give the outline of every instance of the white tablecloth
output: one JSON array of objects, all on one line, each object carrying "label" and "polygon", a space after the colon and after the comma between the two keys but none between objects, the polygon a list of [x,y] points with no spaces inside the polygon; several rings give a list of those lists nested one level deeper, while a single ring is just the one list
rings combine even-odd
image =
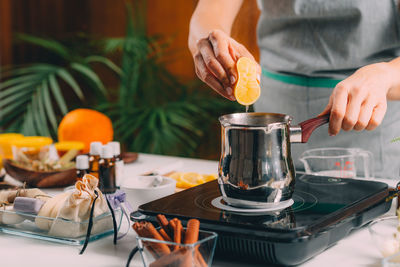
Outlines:
[{"label": "white tablecloth", "polygon": [[[77,267],[82,266],[86,267],[91,266],[102,267],[125,266],[128,255],[130,251],[136,244],[134,231],[131,231],[126,237],[119,241],[117,245],[113,245],[111,236],[89,243],[88,247],[83,255],[78,255],[80,247],[60,244],[0,233],[0,267],[17,266],[37,266],[44,267],[48,266],[55,267],[70,266]],[[351,233],[350,235],[322,253],[300,266],[306,267],[337,266],[381,266],[381,257],[370,238],[368,230],[364,228]],[[132,164],[126,165],[125,174],[127,178],[153,170],[156,168],[170,164],[177,161],[182,161],[183,163],[178,171],[192,171],[202,173],[217,173],[218,162],[212,161],[172,157],[144,154],[140,154],[138,161]],[[245,266],[241,263],[221,261],[214,261],[213,266]],[[131,264],[131,266],[141,266],[138,256]],[[392,186],[396,185],[396,181],[390,180],[381,180]],[[52,194],[56,193],[62,189],[57,190],[53,189],[47,191]],[[394,215],[394,204],[389,214]],[[122,228],[128,227],[127,223],[123,223]],[[247,266],[259,266],[250,264]]]}]

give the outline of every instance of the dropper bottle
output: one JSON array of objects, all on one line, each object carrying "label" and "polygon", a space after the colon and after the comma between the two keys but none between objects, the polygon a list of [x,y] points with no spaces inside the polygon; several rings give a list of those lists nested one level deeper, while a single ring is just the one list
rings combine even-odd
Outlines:
[{"label": "dropper bottle", "polygon": [[116,191],[115,174],[116,176],[115,167],[115,163],[113,159],[113,150],[111,146],[109,145],[103,145],[101,151],[101,158],[99,164],[99,172],[100,190],[104,193],[113,193]]},{"label": "dropper bottle", "polygon": [[116,186],[119,187],[123,177],[124,167],[124,163],[121,156],[121,147],[119,142],[117,141],[113,141],[108,143],[113,149],[113,159],[115,163],[116,181]]},{"label": "dropper bottle", "polygon": [[84,175],[89,173],[89,157],[86,155],[78,155],[76,158],[77,179],[78,180],[82,180],[82,179]]},{"label": "dropper bottle", "polygon": [[99,178],[99,167],[100,155],[102,146],[101,142],[92,142],[90,145],[90,150],[89,155],[90,153],[89,162],[89,173],[94,176],[98,178]]}]

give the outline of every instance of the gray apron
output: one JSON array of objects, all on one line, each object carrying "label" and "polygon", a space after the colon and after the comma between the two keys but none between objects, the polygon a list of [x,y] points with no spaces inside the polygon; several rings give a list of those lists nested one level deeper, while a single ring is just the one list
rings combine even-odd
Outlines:
[{"label": "gray apron", "polygon": [[[324,86],[320,79],[335,80],[344,79],[360,67],[377,62],[390,60],[400,55],[400,17],[395,0],[337,0],[333,1],[319,0],[262,0],[258,2],[262,9],[258,27],[258,36],[260,51],[260,62],[264,73],[261,80],[262,90],[260,98],[255,105],[255,111],[282,113],[292,115],[295,124],[316,116],[324,109],[334,86]],[[335,137],[329,136],[327,124],[316,130],[306,144],[292,144],[292,155],[297,169],[302,169],[303,165],[297,160],[303,151],[312,148],[335,147],[356,147],[371,151],[375,157],[374,164],[376,177],[398,179],[400,162],[400,143],[391,143],[392,138],[400,136],[400,101],[389,101],[386,116],[381,125],[373,131],[349,132],[342,131]],[[280,79],[278,75],[291,76],[301,79],[307,79],[306,83],[288,82],[284,79]],[[319,79],[318,83],[312,83],[314,79]]]}]

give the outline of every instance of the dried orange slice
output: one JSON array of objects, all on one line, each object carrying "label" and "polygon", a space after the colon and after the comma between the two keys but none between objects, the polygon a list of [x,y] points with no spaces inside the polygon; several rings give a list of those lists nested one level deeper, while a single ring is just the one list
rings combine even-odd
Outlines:
[{"label": "dried orange slice", "polygon": [[181,177],[181,181],[190,185],[193,186],[206,182],[203,179],[202,175],[198,173],[194,172],[186,172],[188,173],[184,173]]},{"label": "dried orange slice", "polygon": [[234,95],[238,103],[246,106],[251,105],[256,102],[260,95],[260,87],[259,83],[257,79],[257,63],[253,60],[246,57],[242,57],[237,61],[236,66],[238,74],[238,79],[235,85],[234,90]]},{"label": "dried orange slice", "polygon": [[218,177],[214,174],[201,174],[194,172],[175,172],[171,174],[170,173],[169,177],[177,181],[176,186],[176,187],[185,189],[193,187],[215,179]]},{"label": "dried orange slice", "polygon": [[217,179],[217,175],[213,174],[203,174],[203,179],[207,182]]}]

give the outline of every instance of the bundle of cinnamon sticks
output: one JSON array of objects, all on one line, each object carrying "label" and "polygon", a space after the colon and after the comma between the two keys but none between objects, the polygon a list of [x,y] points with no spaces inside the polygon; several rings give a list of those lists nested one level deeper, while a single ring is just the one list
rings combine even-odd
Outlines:
[{"label": "bundle of cinnamon sticks", "polygon": [[168,245],[164,243],[152,242],[144,242],[145,247],[150,251],[156,260],[150,264],[150,267],[159,267],[164,266],[173,267],[207,267],[207,265],[197,246],[192,246],[178,245],[181,244],[193,244],[198,241],[200,222],[196,219],[191,219],[188,221],[186,231],[184,229],[180,220],[176,218],[169,221],[167,219],[164,215],[157,215],[157,220],[160,226],[159,231],[154,227],[152,223],[143,221],[134,223],[133,228],[140,237],[150,238],[162,241],[167,241],[177,243],[173,245]]}]

